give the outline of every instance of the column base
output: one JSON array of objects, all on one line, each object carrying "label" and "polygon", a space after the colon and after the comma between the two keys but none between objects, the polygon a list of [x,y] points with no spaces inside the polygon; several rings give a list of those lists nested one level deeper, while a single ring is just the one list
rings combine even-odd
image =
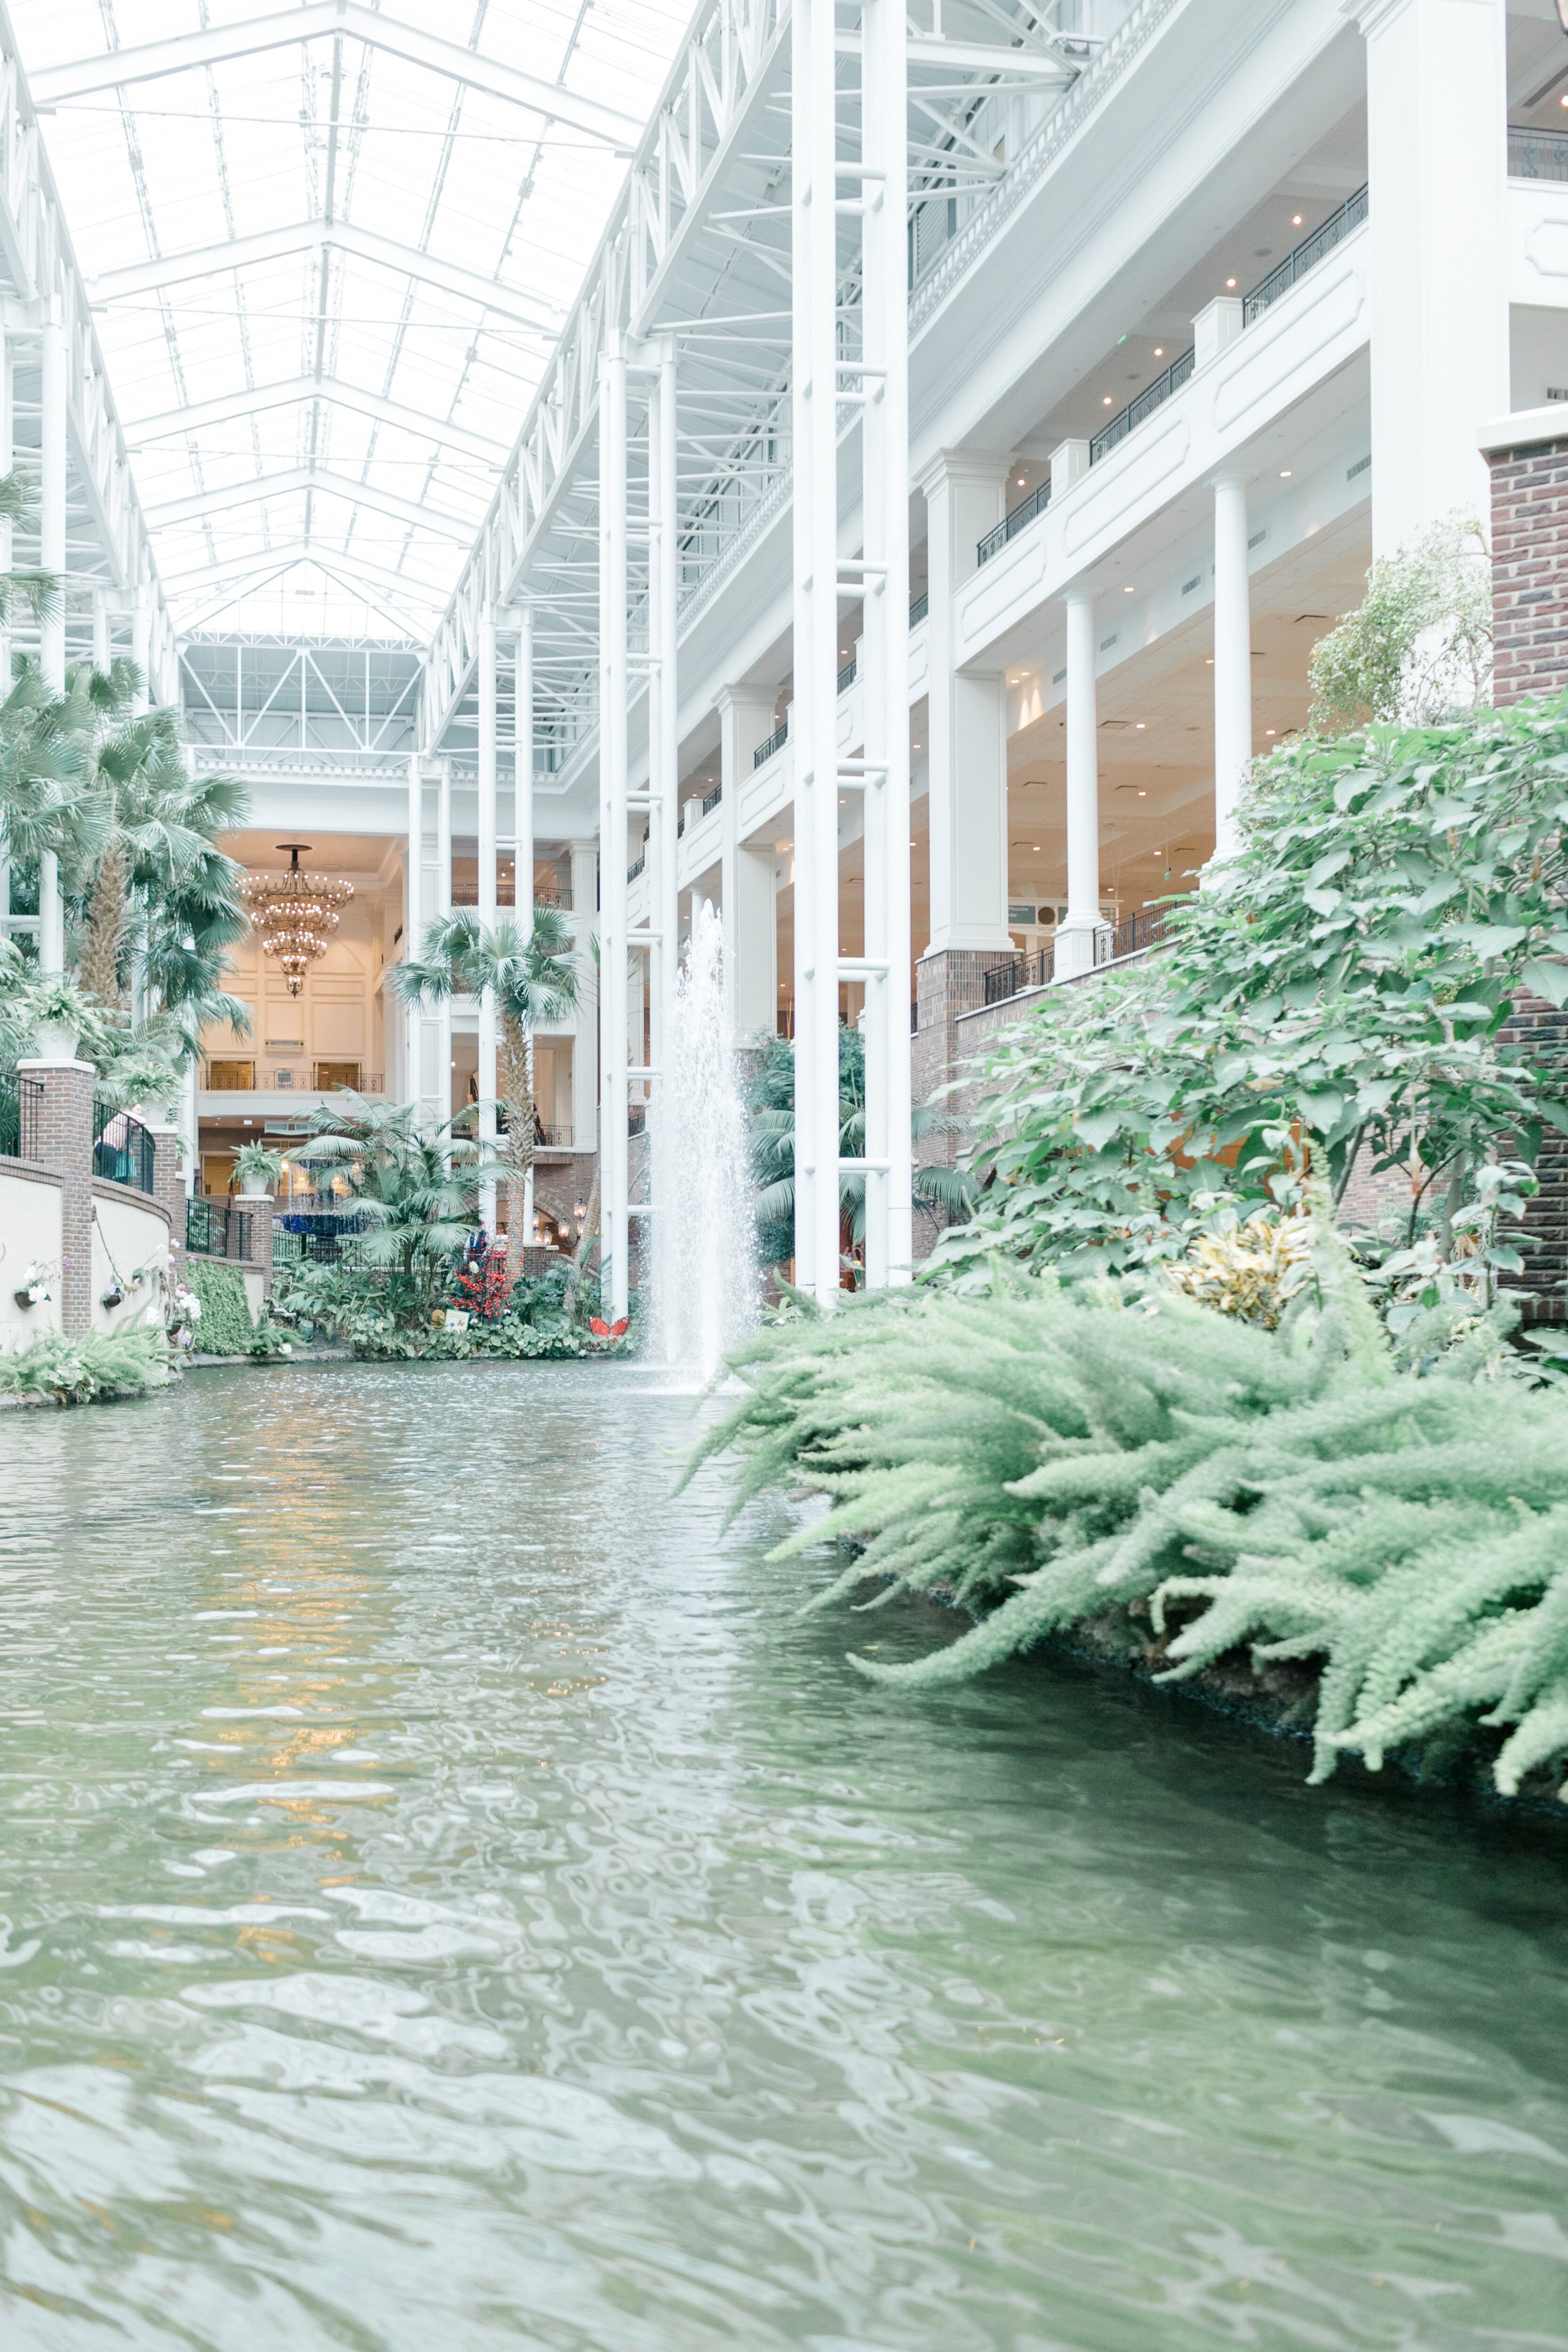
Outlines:
[{"label": "column base", "polygon": [[1057,930],[1054,948],[1054,978],[1058,981],[1077,977],[1093,969],[1096,961],[1095,948],[1098,936],[1105,927],[1100,921],[1069,918]]}]

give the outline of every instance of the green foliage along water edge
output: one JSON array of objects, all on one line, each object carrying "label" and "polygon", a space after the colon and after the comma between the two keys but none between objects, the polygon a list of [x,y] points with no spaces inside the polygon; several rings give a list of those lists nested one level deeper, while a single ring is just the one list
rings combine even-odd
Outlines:
[{"label": "green foliage along water edge", "polygon": [[223,1356],[254,1352],[258,1328],[251,1316],[241,1274],[237,1268],[221,1261],[193,1255],[187,1258],[186,1282],[201,1302],[202,1313],[195,1332],[195,1344],[201,1353]]},{"label": "green foliage along water edge", "polygon": [[110,1333],[92,1333],[81,1339],[49,1333],[18,1353],[0,1356],[0,1393],[23,1398],[49,1396],[62,1405],[138,1396],[168,1384],[173,1377],[163,1329],[142,1326]]},{"label": "green foliage along water edge", "polygon": [[1219,1657],[1302,1661],[1316,1676],[1316,1780],[1350,1750],[1376,1769],[1387,1750],[1481,1746],[1500,1792],[1568,1757],[1568,1404],[1557,1391],[1397,1372],[1379,1335],[1342,1306],[1299,1302],[1274,1332],[1217,1315],[1174,1294],[1131,1301],[1113,1287],[1014,1276],[984,1297],[928,1289],[889,1294],[766,1328],[731,1360],[746,1392],[702,1440],[694,1461],[734,1452],[738,1506],[770,1486],[818,1491],[830,1506],[770,1555],[782,1564],[837,1538],[859,1549],[810,1608],[865,1591],[873,1609],[907,1591],[943,1596],[979,1617],[952,1644],[904,1666],[854,1660],[868,1676],[921,1690],[956,1683],[1076,1624],[1130,1612],[1144,1625],[1162,1679],[1180,1679]]}]

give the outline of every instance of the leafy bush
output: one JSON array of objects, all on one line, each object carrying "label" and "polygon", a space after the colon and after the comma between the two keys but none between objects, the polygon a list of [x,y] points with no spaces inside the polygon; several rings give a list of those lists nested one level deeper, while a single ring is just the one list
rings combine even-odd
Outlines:
[{"label": "leafy bush", "polygon": [[272,1357],[283,1351],[284,1338],[265,1317],[259,1322],[252,1319],[240,1272],[222,1261],[191,1255],[186,1261],[186,1282],[201,1303],[202,1315],[195,1335],[199,1352],[215,1355]]},{"label": "leafy bush", "polygon": [[859,1549],[812,1608],[879,1583],[873,1607],[906,1590],[942,1595],[980,1616],[950,1647],[902,1667],[854,1660],[867,1675],[922,1689],[954,1683],[1085,1621],[1134,1617],[1149,1629],[1153,1660],[1174,1678],[1229,1655],[1305,1662],[1316,1674],[1317,1779],[1349,1749],[1375,1769],[1394,1746],[1483,1741],[1500,1790],[1568,1753],[1568,1402],[1449,1376],[1418,1380],[1397,1371],[1358,1286],[1344,1293],[1327,1242],[1320,1248],[1318,1303],[1300,1296],[1275,1332],[1215,1314],[1167,1289],[1132,1301],[1115,1287],[1016,1277],[986,1297],[917,1289],[773,1325],[731,1360],[747,1392],[702,1441],[696,1460],[735,1450],[738,1503],[771,1486],[824,1492],[830,1508],[770,1555],[782,1563],[835,1537]]},{"label": "leafy bush", "polygon": [[1342,743],[1291,743],[1260,767],[1244,811],[1245,846],[1213,886],[1173,910],[1171,950],[1127,971],[1050,992],[1030,1019],[999,1038],[984,1073],[987,1090],[973,1117],[974,1171],[986,1188],[977,1217],[938,1244],[936,1270],[962,1279],[998,1249],[1037,1269],[1114,1273],[1187,1251],[1199,1193],[1230,1192],[1243,1219],[1266,1203],[1286,1137],[1301,1138],[1340,1196],[1356,1161],[1410,1171],[1410,1244],[1425,1212],[1436,1217],[1446,1260],[1458,1219],[1501,1138],[1533,1162],[1544,1125],[1568,1126],[1556,1074],[1537,1069],[1499,1034],[1521,988],[1568,1003],[1568,698],[1415,730],[1378,729]]},{"label": "leafy bush", "polygon": [[[439,1360],[564,1359],[605,1352],[588,1327],[599,1303],[596,1282],[579,1283],[574,1305],[566,1304],[571,1271],[565,1263],[537,1278],[521,1278],[510,1289],[505,1312],[472,1321],[465,1331],[432,1327],[421,1280],[408,1281],[397,1271],[349,1262],[328,1266],[307,1261],[279,1272],[274,1293],[274,1311],[290,1319],[306,1338],[318,1332],[345,1340],[361,1358],[394,1360]],[[472,1310],[456,1274],[447,1286],[451,1304]],[[615,1352],[630,1352],[630,1339],[616,1345]]]},{"label": "leafy bush", "polygon": [[168,1384],[172,1378],[166,1342],[161,1329],[140,1326],[109,1334],[93,1333],[81,1339],[51,1333],[16,1355],[0,1355],[0,1392],[22,1397],[48,1395],[63,1405],[139,1396]]}]

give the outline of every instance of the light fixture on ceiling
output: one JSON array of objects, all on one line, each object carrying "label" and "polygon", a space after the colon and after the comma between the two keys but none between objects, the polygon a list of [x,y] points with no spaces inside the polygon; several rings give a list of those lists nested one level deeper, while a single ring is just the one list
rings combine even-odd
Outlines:
[{"label": "light fixture on ceiling", "polygon": [[1145,731],[1146,726],[1146,722],[1136,722],[1136,731]]},{"label": "light fixture on ceiling", "polygon": [[1146,790],[1141,789],[1137,793],[1137,797],[1147,797]]},{"label": "light fixture on ceiling", "polygon": [[1299,214],[1292,216],[1292,226],[1300,226],[1303,225],[1303,215]]},{"label": "light fixture on ceiling", "polygon": [[311,845],[282,842],[275,846],[290,853],[290,867],[281,874],[248,874],[241,877],[239,890],[266,953],[279,961],[289,996],[299,998],[309,965],[322,957],[340,921],[340,908],[353,893],[350,882],[300,870],[299,855]]},{"label": "light fixture on ceiling", "polygon": [[1280,475],[1280,478],[1285,479],[1292,478],[1292,468],[1281,469]]},{"label": "light fixture on ceiling", "polygon": [[1238,281],[1234,276],[1226,279],[1226,283],[1228,289],[1235,289]]},{"label": "light fixture on ceiling", "polygon": [[1163,347],[1156,347],[1152,355],[1158,358],[1163,358],[1164,354]]},{"label": "light fixture on ceiling", "polygon": [[1131,594],[1136,593],[1134,584],[1128,584],[1124,586],[1124,593]]},{"label": "light fixture on ceiling", "polygon": [[1109,394],[1102,396],[1102,405],[1113,405],[1113,396]]}]

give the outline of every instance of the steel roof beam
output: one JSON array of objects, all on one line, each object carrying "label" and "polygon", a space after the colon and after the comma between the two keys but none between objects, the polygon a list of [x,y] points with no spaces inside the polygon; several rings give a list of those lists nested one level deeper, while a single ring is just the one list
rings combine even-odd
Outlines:
[{"label": "steel roof beam", "polygon": [[224,580],[282,564],[288,570],[307,562],[321,569],[351,570],[384,589],[433,604],[442,604],[447,592],[418,577],[378,564],[356,552],[318,549],[312,541],[302,539],[289,540],[269,550],[259,550],[191,567],[180,572],[162,575],[164,587],[174,593],[199,593],[205,586],[219,584]]},{"label": "steel roof beam", "polygon": [[334,497],[468,546],[474,538],[474,525],[373,486],[329,472],[302,467],[192,494],[147,509],[147,520],[152,527],[202,520],[209,515],[297,492],[312,492]]},{"label": "steel roof beam", "polygon": [[643,133],[643,123],[594,100],[380,14],[356,0],[308,0],[308,5],[257,20],[198,30],[40,71],[29,79],[35,106],[50,109],[70,100],[324,37],[345,37],[470,87],[475,87],[617,147],[633,150]]},{"label": "steel roof beam", "polygon": [[338,380],[302,378],[248,389],[183,409],[157,414],[127,427],[127,447],[135,452],[156,441],[280,407],[301,404],[314,400],[370,417],[498,467],[509,454],[504,446],[458,425],[437,419]]},{"label": "steel roof beam", "polygon": [[333,248],[436,287],[530,326],[547,329],[561,312],[524,293],[375,233],[342,223],[315,221],[153,259],[86,280],[88,295],[94,307],[225,271],[315,250]]}]

